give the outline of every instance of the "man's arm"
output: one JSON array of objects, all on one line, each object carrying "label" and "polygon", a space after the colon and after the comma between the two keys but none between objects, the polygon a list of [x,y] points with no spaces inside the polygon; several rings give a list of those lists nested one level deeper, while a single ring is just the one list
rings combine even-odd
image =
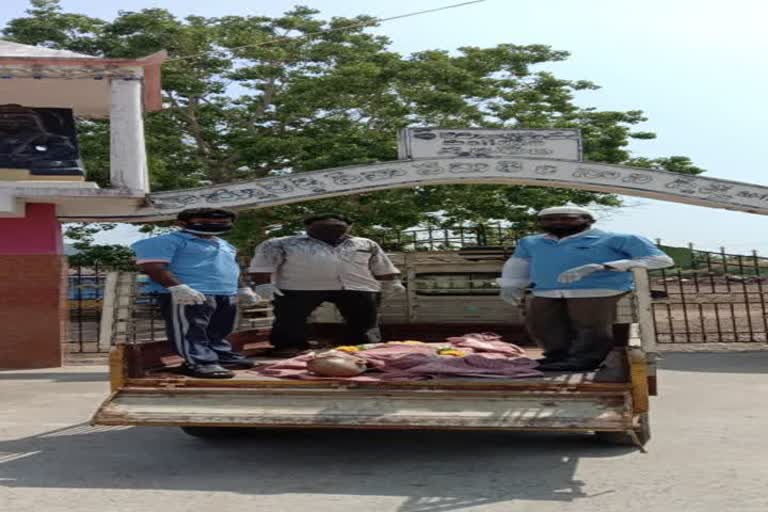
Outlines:
[{"label": "man's arm", "polygon": [[369,265],[370,270],[375,279],[381,281],[390,281],[399,280],[401,276],[401,272],[399,270],[392,262],[383,250],[376,242],[370,241],[371,245],[371,253],[372,253]]},{"label": "man's arm", "polygon": [[167,263],[163,262],[147,262],[145,263],[138,263],[139,268],[153,280],[168,289],[175,303],[179,305],[188,305],[203,304],[206,300],[205,295],[183,283],[167,268]]},{"label": "man's arm", "polygon": [[369,269],[373,277],[380,282],[382,290],[392,293],[402,293],[406,290],[401,280],[401,274],[398,268],[392,262],[380,246],[375,242],[369,240],[371,255],[369,262]]},{"label": "man's arm", "polygon": [[630,269],[639,267],[651,270],[669,267],[674,265],[674,260],[659,249],[650,241],[642,237],[633,235],[628,238],[621,250],[627,254],[628,258],[607,262],[603,264],[608,270],[623,271],[629,271]]},{"label": "man's arm", "polygon": [[503,301],[514,306],[521,306],[525,293],[525,289],[530,286],[529,260],[527,259],[513,256],[504,264],[502,272],[502,277],[498,280],[500,288],[500,296]]},{"label": "man's arm", "polygon": [[530,264],[528,259],[511,256],[505,263],[502,270],[502,275],[499,283],[502,288],[527,288],[530,284]]},{"label": "man's arm", "polygon": [[369,268],[373,276],[376,280],[380,281],[382,290],[388,291],[394,293],[404,293],[406,289],[401,280],[401,274],[398,268],[392,262],[380,246],[376,242],[370,241],[372,255],[369,262]]},{"label": "man's arm", "polygon": [[251,280],[254,285],[265,284],[270,283],[272,274],[274,274],[285,259],[284,252],[277,239],[269,239],[258,245],[255,250],[249,266],[248,272]]},{"label": "man's arm", "polygon": [[525,238],[518,241],[513,254],[505,263],[502,269],[502,274],[499,283],[500,287],[505,288],[511,288],[526,289],[530,284],[530,262],[531,256]]},{"label": "man's arm", "polygon": [[284,260],[284,252],[282,248],[275,239],[270,239],[260,244],[256,248],[248,270],[249,277],[253,288],[253,292],[258,296],[260,300],[270,301],[274,299],[275,295],[283,295],[276,285],[272,284],[272,277]]},{"label": "man's arm", "polygon": [[167,268],[167,263],[161,262],[153,262],[151,263],[140,263],[139,267],[143,273],[147,274],[152,280],[167,288],[184,284]]},{"label": "man's arm", "polygon": [[674,260],[670,257],[666,255],[661,255],[657,256],[650,256],[606,262],[604,265],[608,270],[627,271],[633,268],[641,267],[650,270],[666,268],[674,265]]},{"label": "man's arm", "polygon": [[518,241],[514,253],[505,263],[502,269],[502,275],[498,282],[501,289],[500,296],[503,301],[509,304],[517,307],[521,306],[525,295],[525,291],[530,285],[530,262],[531,256],[525,238]]},{"label": "man's arm", "polygon": [[631,235],[625,238],[619,250],[628,256],[628,258],[600,263],[592,263],[572,268],[558,275],[558,281],[567,284],[580,280],[594,272],[603,271],[627,272],[634,268],[645,268],[649,270],[674,266],[674,261],[660,250],[651,242],[643,237]]},{"label": "man's arm", "polygon": [[131,247],[134,252],[136,258],[136,262],[140,269],[154,281],[167,288],[184,284],[178,280],[168,268],[168,266],[173,259],[179,247],[178,243],[175,239],[165,236],[160,236],[146,239],[135,242]]}]

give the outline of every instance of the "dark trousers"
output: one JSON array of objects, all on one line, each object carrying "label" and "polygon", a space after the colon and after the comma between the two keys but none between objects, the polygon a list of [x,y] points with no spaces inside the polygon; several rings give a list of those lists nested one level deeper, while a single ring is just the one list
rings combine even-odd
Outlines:
[{"label": "dark trousers", "polygon": [[616,317],[616,306],[622,295],[606,297],[580,298],[561,299],[531,296],[526,301],[526,327],[529,334],[539,346],[544,349],[544,355],[557,358],[564,357],[593,362],[602,362],[613,347],[613,327]]},{"label": "dark trousers", "polygon": [[307,321],[310,314],[324,301],[336,305],[346,324],[342,343],[347,344],[371,343],[380,341],[378,326],[378,309],[380,302],[380,292],[344,290],[319,291],[311,290],[282,290],[284,295],[275,297],[273,304],[275,318],[270,337],[271,344],[276,347],[305,347],[307,343],[308,331]]},{"label": "dark trousers", "polygon": [[191,366],[213,364],[243,359],[242,355],[233,352],[232,348],[226,337],[233,331],[237,312],[236,296],[214,295],[206,295],[206,303],[198,305],[178,305],[173,302],[170,294],[159,294],[158,301],[165,321],[168,340],[175,351]]}]

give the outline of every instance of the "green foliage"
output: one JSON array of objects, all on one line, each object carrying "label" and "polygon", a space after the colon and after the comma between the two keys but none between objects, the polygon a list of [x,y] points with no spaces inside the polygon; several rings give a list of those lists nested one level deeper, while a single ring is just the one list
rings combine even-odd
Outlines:
[{"label": "green foliage", "polygon": [[649,168],[684,174],[692,174],[694,175],[703,173],[705,170],[694,165],[690,158],[683,156],[673,156],[669,157],[651,159],[645,158],[632,158],[627,161],[627,165],[644,168]]},{"label": "green foliage", "polygon": [[[692,174],[702,172],[685,157],[632,158],[627,148],[631,139],[653,139],[653,133],[632,131],[644,118],[641,111],[600,111],[575,105],[574,92],[598,88],[589,81],[560,79],[542,67],[568,58],[568,53],[543,45],[501,44],[492,48],[462,47],[455,51],[427,50],[404,56],[390,50],[388,38],[364,31],[377,23],[370,17],[320,19],[316,10],[299,6],[281,16],[178,17],[163,8],[122,11],[112,22],[64,12],[56,0],[33,0],[26,16],[8,21],[3,36],[15,41],[114,57],[139,57],[165,48],[173,58],[162,67],[165,110],[147,115],[146,130],[152,189],[160,191],[262,177],[275,173],[298,172],[396,159],[396,132],[405,126],[550,128],[581,128],[586,160],[653,167]],[[244,213],[230,239],[244,249],[271,233],[289,233],[300,227],[300,219],[310,211],[337,210],[355,218],[358,233],[370,233],[428,223],[439,225],[497,220],[509,222],[522,232],[530,227],[532,210],[567,202],[619,206],[616,196],[566,189],[543,189],[531,187],[470,185],[413,188],[358,195]],[[108,177],[108,124],[93,121],[79,123],[83,155],[91,178],[105,185]]]},{"label": "green foliage", "polygon": [[10,20],[3,31],[5,38],[14,41],[27,44],[33,44],[58,49],[64,49],[93,55],[101,50],[98,41],[103,29],[107,24],[105,21],[78,14],[62,13],[59,0],[30,0],[30,7],[27,11],[27,16]]},{"label": "green foliage", "polygon": [[107,270],[120,270],[131,271],[136,269],[133,252],[129,247],[121,245],[88,245],[80,248],[78,253],[68,257],[69,266],[96,267]]},{"label": "green foliage", "polygon": [[86,223],[74,223],[66,225],[63,233],[65,238],[75,242],[75,248],[79,248],[93,243],[94,239],[94,235],[101,232],[110,230],[115,228],[117,224],[105,223],[96,223],[92,224]]},{"label": "green foliage", "polygon": [[131,270],[135,268],[133,253],[130,248],[120,245],[94,245],[94,236],[98,233],[114,229],[117,225],[102,223],[96,224],[79,223],[65,225],[64,235],[67,240],[74,242],[72,246],[78,253],[69,256],[68,261],[71,266],[96,267],[112,270]]}]

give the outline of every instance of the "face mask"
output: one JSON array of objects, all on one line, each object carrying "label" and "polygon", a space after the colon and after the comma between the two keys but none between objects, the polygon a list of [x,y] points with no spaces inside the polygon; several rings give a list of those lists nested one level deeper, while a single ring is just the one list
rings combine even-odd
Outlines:
[{"label": "face mask", "polygon": [[564,238],[567,236],[575,235],[576,233],[580,233],[590,226],[582,225],[584,226],[552,226],[542,227],[545,233],[555,236],[559,238]]},{"label": "face mask", "polygon": [[321,227],[315,227],[309,230],[308,233],[312,237],[329,243],[339,241],[347,232],[347,227],[327,226],[323,226]]},{"label": "face mask", "polygon": [[590,226],[586,225],[554,225],[542,226],[542,230],[547,233],[555,236],[561,238],[573,235],[585,230]]},{"label": "face mask", "polygon": [[188,223],[183,226],[183,230],[192,234],[207,235],[218,235],[227,233],[233,229],[233,224],[228,222],[224,223]]}]

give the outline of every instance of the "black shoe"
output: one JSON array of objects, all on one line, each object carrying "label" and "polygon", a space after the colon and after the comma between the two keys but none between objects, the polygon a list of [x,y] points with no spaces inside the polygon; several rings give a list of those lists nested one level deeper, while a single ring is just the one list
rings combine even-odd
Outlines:
[{"label": "black shoe", "polygon": [[227,379],[235,377],[235,373],[227,369],[218,364],[210,364],[208,365],[185,365],[182,370],[184,374],[197,378],[216,379]]},{"label": "black shoe", "polygon": [[568,357],[568,353],[553,353],[540,358],[534,360],[541,365],[546,365],[554,363],[559,363],[565,361]]},{"label": "black shoe", "polygon": [[251,369],[255,367],[256,363],[246,358],[240,359],[224,360],[220,359],[219,363],[222,367],[233,370],[242,370]]},{"label": "black shoe", "polygon": [[537,369],[542,371],[565,372],[571,372],[592,371],[597,369],[600,365],[602,361],[570,359],[568,359],[563,361],[540,365]]}]

